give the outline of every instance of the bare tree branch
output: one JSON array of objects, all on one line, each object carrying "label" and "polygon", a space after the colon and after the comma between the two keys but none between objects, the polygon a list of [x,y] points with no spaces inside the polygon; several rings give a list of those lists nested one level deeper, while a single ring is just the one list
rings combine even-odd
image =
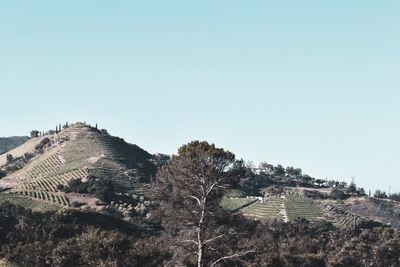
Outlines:
[{"label": "bare tree branch", "polygon": [[184,242],[185,244],[185,242],[190,243],[194,243],[195,245],[199,245],[197,244],[199,243],[193,240],[180,240],[180,242]]},{"label": "bare tree branch", "polygon": [[215,261],[209,266],[212,267],[217,266],[215,265],[219,263],[219,262],[228,260],[234,258],[242,257],[248,254],[254,253],[257,251],[253,250],[248,251],[242,252],[241,252],[227,256],[222,257]]},{"label": "bare tree branch", "polygon": [[227,235],[226,234],[222,234],[220,235],[219,235],[215,237],[204,241],[204,244],[207,244],[223,237]]},{"label": "bare tree branch", "polygon": [[189,196],[189,198],[192,198],[196,200],[199,206],[201,205],[200,199],[194,196]]}]

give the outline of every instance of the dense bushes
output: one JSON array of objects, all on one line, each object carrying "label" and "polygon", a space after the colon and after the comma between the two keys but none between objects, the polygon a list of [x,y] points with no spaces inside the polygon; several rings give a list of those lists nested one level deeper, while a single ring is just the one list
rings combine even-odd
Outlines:
[{"label": "dense bushes", "polygon": [[28,161],[35,156],[34,155],[34,154],[27,152],[25,154],[24,152],[24,157],[26,161]]},{"label": "dense bushes", "polygon": [[396,201],[400,201],[400,193],[393,193],[395,194],[391,194],[389,197],[389,199]]},{"label": "dense bushes", "polygon": [[72,210],[62,214],[47,213],[43,214],[36,214],[9,204],[1,204],[0,209],[0,257],[23,266],[162,266],[164,262],[170,258],[170,252],[159,243],[156,236],[152,237],[147,230],[108,216],[96,213],[84,213]]},{"label": "dense bushes", "polygon": [[113,196],[113,182],[109,179],[99,179],[93,176],[88,176],[88,181],[84,182],[79,179],[74,179],[70,181],[66,187],[60,187],[59,189],[65,192],[69,192],[84,193],[93,194],[101,200],[108,202],[112,200]]},{"label": "dense bushes", "polygon": [[337,267],[354,266],[399,266],[400,262],[400,251],[396,248],[400,241],[399,233],[391,229],[378,227],[371,230],[352,230],[338,229],[328,223],[319,223],[311,224],[304,221],[296,221],[298,222],[284,224],[274,222],[266,224],[259,224],[254,231],[254,235],[250,240],[257,243],[259,249],[258,253],[247,259],[247,263],[243,266],[272,266],[276,267],[283,266],[333,266]]},{"label": "dense bushes", "polygon": [[[265,188],[273,186],[281,187],[297,187],[318,189],[323,188],[330,188],[334,190],[333,195],[322,196],[325,197],[337,199],[345,199],[351,196],[365,196],[365,190],[357,187],[354,181],[349,184],[335,180],[327,180],[317,179],[302,173],[302,169],[290,167],[285,168],[280,165],[276,166],[263,162],[257,167],[254,166],[249,162],[246,167],[246,174],[243,176],[237,189],[241,191],[246,195],[261,196]],[[315,195],[310,195],[313,197],[319,197]]]},{"label": "dense bushes", "polygon": [[12,162],[14,158],[11,154],[7,154],[6,157],[7,163],[8,163]]},{"label": "dense bushes", "polygon": [[380,190],[376,190],[374,194],[374,197],[377,198],[382,198],[386,199],[387,197],[387,196],[386,192]]},{"label": "dense bushes", "polygon": [[331,190],[330,197],[337,200],[342,200],[346,199],[350,197],[350,195],[349,195],[342,190],[335,188]]},{"label": "dense bushes", "polygon": [[37,151],[41,151],[51,143],[51,140],[48,138],[46,137],[42,139],[40,143],[35,146],[35,150]]},{"label": "dense bushes", "polygon": [[12,157],[8,157],[7,159],[7,163],[3,168],[4,171],[8,174],[14,172],[23,168],[28,161],[23,157],[15,157],[15,158],[10,155]]},{"label": "dense bushes", "polygon": [[[69,211],[59,214],[50,213],[36,214],[10,204],[1,204],[0,209],[0,257],[23,266],[165,266],[172,258],[172,252],[168,245],[171,238],[161,232],[153,231],[101,214],[76,211]],[[340,267],[355,266],[400,266],[399,256],[400,237],[398,232],[392,229],[378,227],[368,230],[351,230],[339,229],[328,223],[309,223],[304,220],[288,223],[273,222],[262,223],[232,216],[232,220],[226,220],[226,224],[233,230],[247,233],[236,238],[230,238],[224,243],[216,243],[214,249],[221,251],[238,250],[253,246],[257,248],[255,252],[243,257],[224,262],[219,266],[241,266],[245,267],[256,266],[274,267],[287,266],[307,266],[311,267],[328,266]],[[195,264],[189,261],[187,267]]]}]

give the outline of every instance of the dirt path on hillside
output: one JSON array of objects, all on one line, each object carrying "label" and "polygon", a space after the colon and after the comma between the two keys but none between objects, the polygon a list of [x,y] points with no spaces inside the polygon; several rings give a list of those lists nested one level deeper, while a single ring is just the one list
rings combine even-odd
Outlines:
[{"label": "dirt path on hillside", "polygon": [[[289,219],[287,215],[286,207],[285,206],[284,201],[282,201],[281,207],[281,211],[280,209],[279,213],[281,216],[282,214],[283,220],[286,224],[289,220]],[[283,197],[282,195],[283,200],[285,199],[284,195]]]}]

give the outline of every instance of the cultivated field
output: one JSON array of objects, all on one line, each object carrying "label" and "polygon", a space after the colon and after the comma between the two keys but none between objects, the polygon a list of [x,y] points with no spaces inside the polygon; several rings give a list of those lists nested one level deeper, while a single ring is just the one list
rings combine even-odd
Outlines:
[{"label": "cultivated field", "polygon": [[242,213],[246,216],[262,219],[272,219],[283,220],[285,219],[284,214],[282,211],[284,209],[283,204],[283,198],[279,197],[272,197],[267,199],[262,202],[258,202],[251,205],[243,209]]},{"label": "cultivated field", "polygon": [[[45,149],[43,153],[37,155],[22,169],[13,173],[1,180],[2,188],[12,188],[8,192],[13,194],[17,200],[28,199],[60,206],[70,206],[71,202],[66,194],[60,190],[73,180],[80,180],[85,181],[89,178],[102,180],[107,179],[112,181],[114,192],[126,194],[145,195],[148,191],[148,185],[139,181],[145,170],[146,165],[134,165],[138,162],[145,162],[150,154],[136,146],[127,144],[123,139],[105,134],[81,124],[68,128],[57,134],[48,136],[52,142],[50,147]],[[15,149],[15,156],[22,155],[26,152],[33,152],[35,147],[43,138],[36,138],[28,141],[25,145]],[[10,198],[11,194],[6,196],[2,198]],[[129,175],[126,169],[131,169]]]},{"label": "cultivated field", "polygon": [[291,221],[295,220],[297,218],[304,218],[310,221],[317,221],[325,218],[320,208],[315,203],[313,200],[296,194],[289,194],[285,196],[284,203],[288,219]]},{"label": "cultivated field", "polygon": [[304,218],[310,221],[316,221],[325,219],[324,215],[320,207],[311,199],[295,194],[286,194],[282,196],[276,196],[270,197],[261,201],[256,198],[223,198],[220,205],[228,210],[241,211],[244,215],[252,218],[269,220],[274,219],[285,221],[292,221],[298,218]]},{"label": "cultivated field", "polygon": [[239,210],[251,204],[258,202],[259,200],[256,198],[248,197],[250,198],[223,198],[220,203],[220,205],[224,208],[228,210],[235,211]]},{"label": "cultivated field", "polygon": [[25,209],[29,209],[35,212],[57,211],[63,208],[62,207],[62,206],[54,204],[49,204],[44,202],[13,194],[8,194],[0,193],[0,203],[4,203],[7,202],[24,207]]}]

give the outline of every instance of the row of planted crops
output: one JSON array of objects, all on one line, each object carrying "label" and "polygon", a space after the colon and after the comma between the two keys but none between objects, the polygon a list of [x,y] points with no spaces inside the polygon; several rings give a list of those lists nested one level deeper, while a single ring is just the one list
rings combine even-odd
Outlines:
[{"label": "row of planted crops", "polygon": [[308,198],[295,194],[287,194],[284,199],[284,203],[286,210],[287,216],[289,220],[294,220],[297,218],[304,218],[310,221],[315,221],[319,220],[324,219],[324,217],[321,210],[315,203],[312,199]]},{"label": "row of planted crops", "polygon": [[313,200],[296,194],[286,194],[281,196],[272,196],[264,199],[250,198],[231,198],[223,199],[220,203],[222,207],[232,210],[240,210],[245,216],[258,219],[272,219],[290,221],[294,220],[297,218],[304,218],[310,221],[315,221],[324,219],[322,211],[319,206],[315,204]]},{"label": "row of planted crops", "polygon": [[45,191],[35,190],[36,191],[28,190],[21,190],[16,192],[17,194],[28,197],[42,200],[65,206],[69,206],[70,202],[68,198],[64,195]]},{"label": "row of planted crops", "polygon": [[364,222],[365,220],[364,218],[356,214],[347,211],[339,206],[328,203],[323,203],[325,204],[321,204],[321,207],[324,211],[331,221],[335,222],[338,225],[342,227],[349,228],[354,228],[360,223]]},{"label": "row of planted crops", "polygon": [[[19,181],[18,185],[13,188],[11,192],[20,195],[35,199],[42,200],[56,204],[66,206],[70,206],[70,201],[63,192],[60,192],[60,187],[68,184],[71,180],[84,178],[88,175],[88,171],[82,164],[79,153],[81,150],[85,150],[93,146],[87,138],[78,139],[79,146],[75,143],[63,150],[59,147],[54,148],[40,157],[35,159],[23,170],[17,174],[17,178]],[[66,157],[68,161],[64,161]]]}]

